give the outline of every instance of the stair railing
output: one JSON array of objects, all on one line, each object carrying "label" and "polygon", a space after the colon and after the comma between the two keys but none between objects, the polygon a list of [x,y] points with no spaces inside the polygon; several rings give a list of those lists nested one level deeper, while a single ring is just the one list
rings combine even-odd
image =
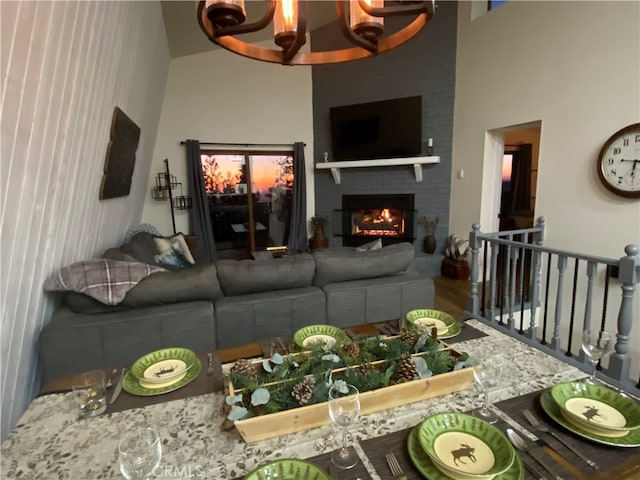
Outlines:
[{"label": "stair railing", "polygon": [[[533,228],[487,233],[481,233],[479,224],[474,224],[470,234],[471,270],[469,316],[500,329],[585,371],[591,371],[591,365],[581,348],[582,331],[592,326],[615,333],[615,346],[612,354],[605,360],[606,366],[598,365],[598,375],[617,387],[635,395],[640,395],[640,374],[634,381],[629,376],[632,369],[640,370],[640,353],[638,344],[630,351],[629,339],[632,328],[640,329],[640,312],[633,312],[635,286],[640,282],[640,262],[638,246],[630,244],[625,247],[625,256],[616,260],[551,248],[544,246],[545,220],[540,217]],[[615,282],[620,285],[621,295],[617,298],[610,289]]]}]

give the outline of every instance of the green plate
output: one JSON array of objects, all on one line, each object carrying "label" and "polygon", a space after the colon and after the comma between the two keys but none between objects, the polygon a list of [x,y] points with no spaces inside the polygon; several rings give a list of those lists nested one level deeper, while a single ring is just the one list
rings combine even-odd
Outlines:
[{"label": "green plate", "polygon": [[195,379],[199,374],[201,370],[201,364],[200,360],[196,358],[194,364],[187,371],[185,376],[175,383],[157,388],[146,388],[141,385],[139,379],[134,376],[130,369],[126,374],[123,380],[123,389],[130,394],[140,396],[152,396],[167,393],[178,389],[186,385]]},{"label": "green plate", "polygon": [[415,330],[421,333],[427,331],[429,332],[434,325],[438,330],[438,338],[443,339],[451,338],[457,335],[461,332],[461,325],[449,314],[442,311],[430,309],[418,309],[408,312],[405,317],[406,325],[410,330]]},{"label": "green plate", "polygon": [[501,431],[484,420],[467,414],[452,412],[434,414],[422,421],[418,428],[418,438],[423,450],[439,468],[443,468],[461,476],[480,478],[488,478],[507,471],[513,462],[515,455],[514,449],[509,441]]},{"label": "green plate", "polygon": [[139,379],[143,379],[150,383],[165,383],[181,375],[194,364],[197,359],[197,355],[189,349],[176,347],[157,350],[145,355],[136,360],[132,366],[130,371],[133,376]]},{"label": "green plate", "polygon": [[295,459],[282,459],[258,467],[244,477],[244,480],[269,480],[273,479],[284,480],[331,480],[330,476],[320,468],[308,462]]},{"label": "green plate", "polygon": [[604,445],[624,447],[636,447],[640,446],[640,429],[631,430],[628,435],[621,437],[611,437],[599,435],[585,431],[578,426],[568,420],[562,415],[560,407],[552,398],[549,390],[545,390],[540,397],[540,403],[543,410],[556,422],[573,433],[584,438]]},{"label": "green plate", "polygon": [[602,385],[597,385],[586,382],[565,382],[556,385],[550,389],[550,395],[561,410],[561,414],[571,422],[588,431],[605,436],[622,436],[627,435],[629,430],[640,427],[640,405],[632,399]]},{"label": "green plate", "polygon": [[332,339],[339,343],[349,343],[350,341],[349,337],[345,334],[343,330],[337,327],[329,325],[311,325],[302,328],[295,332],[293,339],[296,345],[301,348],[306,348],[313,343],[317,342],[321,342],[325,343]]},{"label": "green plate", "polygon": [[[418,426],[412,429],[409,434],[407,442],[408,452],[411,459],[414,465],[424,477],[430,480],[451,480],[451,478],[437,469],[429,457],[424,451],[421,446],[418,437]],[[493,480],[524,480],[524,469],[522,461],[519,455],[514,455],[514,460],[510,467],[504,472],[493,477]]]}]

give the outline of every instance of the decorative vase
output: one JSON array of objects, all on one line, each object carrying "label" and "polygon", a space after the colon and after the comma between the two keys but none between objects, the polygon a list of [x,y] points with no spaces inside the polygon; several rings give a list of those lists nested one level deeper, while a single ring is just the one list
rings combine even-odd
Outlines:
[{"label": "decorative vase", "polygon": [[423,244],[423,251],[428,254],[432,254],[435,252],[437,245],[436,239],[434,235],[427,235],[424,237]]},{"label": "decorative vase", "polygon": [[324,249],[328,248],[328,239],[326,235],[322,226],[316,226],[313,231],[313,236],[309,240],[309,246],[310,250]]}]

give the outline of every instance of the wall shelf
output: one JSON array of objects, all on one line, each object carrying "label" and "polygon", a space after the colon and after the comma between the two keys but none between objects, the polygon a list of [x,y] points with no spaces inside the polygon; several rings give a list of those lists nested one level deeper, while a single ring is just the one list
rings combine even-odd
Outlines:
[{"label": "wall shelf", "polygon": [[341,184],[341,169],[348,168],[375,167],[386,167],[404,165],[413,165],[416,182],[422,182],[422,164],[435,164],[440,163],[440,156],[421,156],[419,157],[396,158],[384,159],[362,160],[350,161],[326,162],[316,163],[316,169],[329,169],[333,177],[335,184]]}]

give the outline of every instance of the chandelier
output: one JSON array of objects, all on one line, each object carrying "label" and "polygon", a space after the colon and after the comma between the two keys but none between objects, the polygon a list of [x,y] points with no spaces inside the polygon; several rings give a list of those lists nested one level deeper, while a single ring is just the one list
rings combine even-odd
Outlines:
[{"label": "chandelier", "polygon": [[[368,58],[395,48],[413,38],[434,15],[434,0],[424,1],[387,1],[388,6],[384,6],[384,0],[335,0],[336,12],[342,33],[353,46],[336,50],[303,52],[299,51],[306,41],[309,1],[287,0],[265,0],[267,11],[262,18],[252,23],[246,23],[245,0],[204,0],[199,2],[197,14],[199,25],[210,41],[234,53],[257,60],[286,65],[314,65],[338,63]],[[235,36],[266,29],[272,22],[274,31],[274,42],[281,50],[267,48],[243,41]],[[414,15],[416,18],[399,30],[383,38],[385,17]]]}]

